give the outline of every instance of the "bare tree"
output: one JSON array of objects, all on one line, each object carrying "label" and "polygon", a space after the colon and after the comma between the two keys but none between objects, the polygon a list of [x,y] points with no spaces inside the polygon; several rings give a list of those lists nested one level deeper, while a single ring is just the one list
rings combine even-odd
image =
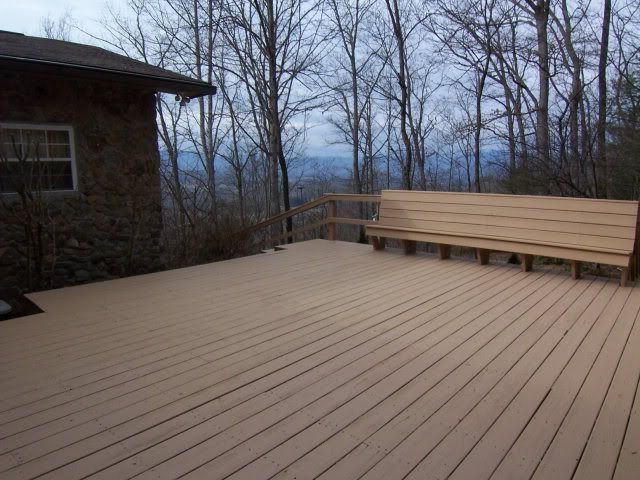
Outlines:
[{"label": "bare tree", "polygon": [[403,188],[411,190],[413,183],[413,146],[409,134],[409,117],[410,77],[408,73],[407,59],[406,28],[405,18],[401,13],[398,0],[385,0],[389,20],[391,24],[398,64],[394,71],[400,92],[400,94],[397,98],[399,109],[400,133],[404,149],[402,166]]},{"label": "bare tree", "polygon": [[[477,192],[481,192],[481,138],[484,125],[483,118],[483,103],[485,99],[485,89],[490,72],[490,67],[496,67],[494,39],[505,21],[505,18],[496,18],[496,0],[488,0],[477,2],[463,2],[455,5],[451,5],[443,1],[437,1],[437,10],[438,14],[433,16],[428,24],[433,35],[439,40],[443,50],[453,57],[466,74],[461,78],[456,79],[459,88],[465,89],[467,83],[471,80],[471,88],[475,94],[474,143],[474,185]],[[509,108],[511,104],[510,98],[508,102]]]},{"label": "bare tree", "polygon": [[[224,102],[213,96],[199,97],[194,103],[185,97],[159,94],[157,99],[158,131],[162,149],[164,187],[168,190],[173,210],[177,211],[175,231],[178,258],[187,259],[192,248],[198,248],[199,236],[215,230],[218,218],[216,183],[216,160],[225,132],[222,121],[224,114]],[[223,72],[217,65],[214,53],[220,42],[217,4],[211,1],[129,0],[124,11],[109,6],[102,22],[104,32],[97,38],[119,52],[148,63],[180,72],[214,84],[221,84]],[[196,171],[199,166],[204,175]],[[195,158],[197,165],[192,165]]]},{"label": "bare tree", "polygon": [[[286,211],[290,209],[290,187],[285,148],[287,130],[291,131],[294,120],[303,118],[305,113],[317,105],[321,95],[312,88],[323,54],[324,41],[321,26],[323,2],[316,0],[299,1],[295,0],[232,0],[226,3],[223,16],[226,41],[234,54],[234,60],[226,70],[244,84],[252,111],[255,128],[255,144],[270,160],[271,191],[270,195],[271,215],[280,212],[279,173],[281,177],[283,207]],[[292,221],[288,218],[287,230],[292,231]]]},{"label": "bare tree", "polygon": [[74,31],[78,26],[77,20],[73,17],[71,9],[67,8],[59,17],[55,18],[49,15],[40,19],[40,33],[46,38],[67,41],[71,41]]},{"label": "bare tree", "polygon": [[536,112],[536,147],[539,161],[543,171],[546,175],[550,175],[550,138],[549,115],[550,83],[551,74],[550,70],[548,29],[551,0],[524,0],[524,4],[517,2],[533,18],[536,32],[537,52],[537,63],[539,90],[535,108]]},{"label": "bare tree", "polygon": [[[630,0],[593,5],[587,0],[478,0],[415,0],[129,0],[126,15],[112,11],[105,26],[108,45],[133,57],[219,85],[223,93],[194,100],[162,96],[158,98],[159,136],[162,147],[166,196],[181,244],[194,244],[199,231],[214,230],[234,217],[241,226],[291,207],[290,192],[304,175],[295,166],[304,159],[308,120],[312,111],[326,112],[340,143],[349,145],[353,193],[373,192],[382,187],[467,189],[477,191],[500,189],[518,193],[605,196],[616,190],[611,178],[620,178],[621,150],[610,143],[630,145],[621,138],[613,113],[627,119],[623,135],[631,138],[630,90],[638,86],[640,6]],[[272,234],[282,234],[282,225],[275,225]]]},{"label": "bare tree", "polygon": [[[571,77],[571,86],[569,95],[567,99],[569,111],[568,127],[569,131],[569,155],[567,161],[569,166],[578,166],[582,160],[580,149],[579,115],[583,92],[582,78],[583,72],[583,61],[580,57],[574,44],[574,34],[575,28],[572,15],[570,14],[568,5],[566,0],[562,0],[560,6],[562,17],[561,19],[554,15],[555,24],[561,36],[562,51],[567,53],[563,57],[564,65]],[[580,167],[573,175],[576,180],[576,187],[580,189]]]},{"label": "bare tree", "polygon": [[255,164],[255,158],[258,153],[257,147],[248,139],[242,125],[246,123],[250,123],[250,114],[245,111],[241,111],[242,105],[239,100],[240,93],[238,89],[228,88],[228,84],[222,83],[220,86],[220,91],[227,105],[228,117],[230,124],[228,131],[231,138],[224,146],[220,153],[220,155],[228,164],[232,172],[234,181],[235,191],[238,201],[238,209],[240,218],[240,222],[243,227],[247,226],[246,198],[245,197],[245,170]]},{"label": "bare tree", "polygon": [[[330,107],[337,112],[337,119],[330,119],[333,125],[351,148],[353,180],[353,193],[362,194],[365,181],[362,177],[366,170],[370,175],[372,171],[371,164],[373,152],[372,120],[370,116],[372,104],[372,96],[384,66],[379,64],[375,65],[375,52],[369,47],[365,37],[367,24],[372,20],[374,2],[370,0],[328,0],[330,13],[327,18],[327,23],[337,39],[337,48],[333,51],[325,84],[331,93]],[[366,242],[364,227],[359,228],[359,241]],[[363,218],[365,205],[359,203],[359,215]],[[360,135],[364,127],[364,146]],[[361,154],[367,163],[360,162]],[[369,122],[362,124],[366,116]]]},{"label": "bare tree", "polygon": [[357,0],[353,2],[349,0],[328,0],[330,11],[328,20],[338,39],[338,46],[337,51],[332,57],[335,63],[331,67],[331,73],[327,76],[328,86],[334,94],[334,103],[344,116],[344,130],[338,123],[337,128],[343,131],[352,150],[352,163],[354,183],[353,188],[355,193],[362,193],[362,184],[360,178],[360,164],[359,160],[360,140],[360,128],[362,104],[360,100],[362,79],[361,78],[362,71],[369,65],[373,57],[373,52],[364,51],[362,44],[363,24],[374,2]]},{"label": "bare tree", "polygon": [[597,158],[596,162],[600,171],[600,176],[602,181],[598,183],[596,178],[595,192],[597,197],[608,197],[608,175],[606,145],[607,113],[607,72],[609,48],[609,37],[611,18],[611,0],[603,0],[602,26],[600,42],[600,48],[598,64],[598,118],[596,126],[596,141],[597,145],[596,150]]},{"label": "bare tree", "polygon": [[[220,85],[223,72],[219,67],[215,55],[222,42],[219,21],[220,5],[212,0],[177,0],[171,2],[165,1],[161,7],[157,8],[156,12],[165,11],[162,15],[156,13],[161,19],[162,31],[167,31],[166,25],[175,27],[175,34],[171,36],[173,60],[178,70],[206,82]],[[226,133],[222,123],[225,104],[217,95],[198,96],[195,107],[187,109],[188,121],[185,126],[185,134],[188,138],[199,163],[206,175],[206,190],[208,197],[206,213],[214,225],[218,217],[218,200],[216,190],[216,159],[222,140]],[[190,99],[184,98],[182,104],[188,103]]]},{"label": "bare tree", "polygon": [[[0,170],[3,174],[0,183],[0,206],[5,214],[9,216],[9,224],[16,224],[22,229],[24,241],[16,243],[15,248],[26,262],[26,283],[29,290],[39,290],[52,287],[52,280],[56,259],[56,222],[52,216],[50,202],[44,193],[47,189],[50,178],[48,169],[40,159],[41,145],[45,141],[35,132],[21,137],[10,129],[0,128]],[[4,195],[7,193],[15,193],[15,195]]]}]

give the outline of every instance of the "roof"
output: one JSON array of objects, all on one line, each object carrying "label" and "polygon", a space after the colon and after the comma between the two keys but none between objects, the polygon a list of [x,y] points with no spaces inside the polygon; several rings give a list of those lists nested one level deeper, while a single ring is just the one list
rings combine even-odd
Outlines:
[{"label": "roof", "polygon": [[213,85],[152,65],[94,46],[46,38],[34,37],[12,32],[0,31],[0,66],[4,69],[25,70],[73,75],[134,83],[151,88],[155,91],[174,93],[190,97],[195,97],[215,93],[216,89]]}]

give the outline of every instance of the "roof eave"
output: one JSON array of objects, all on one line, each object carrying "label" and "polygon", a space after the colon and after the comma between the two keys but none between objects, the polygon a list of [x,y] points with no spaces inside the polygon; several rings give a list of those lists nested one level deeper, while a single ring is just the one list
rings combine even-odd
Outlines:
[{"label": "roof eave", "polygon": [[102,79],[107,79],[130,82],[151,88],[158,92],[172,93],[191,98],[195,98],[206,95],[214,95],[217,91],[216,87],[205,82],[187,79],[183,80],[112,69],[50,61],[20,57],[0,55],[0,61],[15,70],[33,70],[49,73],[75,73],[85,76]]}]

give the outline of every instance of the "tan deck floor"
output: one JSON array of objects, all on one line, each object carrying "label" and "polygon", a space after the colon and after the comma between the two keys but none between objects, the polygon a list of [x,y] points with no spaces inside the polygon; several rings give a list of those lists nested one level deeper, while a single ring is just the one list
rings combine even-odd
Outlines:
[{"label": "tan deck floor", "polygon": [[396,252],[373,252],[370,246],[319,240],[292,245],[287,251],[32,295],[46,313],[0,323],[0,478],[117,479],[183,478],[462,479],[640,479],[640,396],[636,396],[640,371],[640,288],[619,288],[616,282],[590,278],[574,281],[565,273],[520,272],[519,267],[500,265],[479,266],[470,261],[440,260],[424,255],[408,257]]}]

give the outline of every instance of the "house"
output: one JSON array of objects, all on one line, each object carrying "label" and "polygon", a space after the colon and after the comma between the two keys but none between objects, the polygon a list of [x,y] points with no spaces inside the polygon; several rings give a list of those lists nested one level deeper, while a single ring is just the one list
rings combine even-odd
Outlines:
[{"label": "house", "polygon": [[156,126],[156,93],[163,92],[175,94],[179,100],[216,93],[213,85],[92,46],[1,31],[0,36],[0,227],[0,287],[40,288],[61,286],[158,270],[163,267],[163,253],[160,236],[162,223],[159,160]]}]

